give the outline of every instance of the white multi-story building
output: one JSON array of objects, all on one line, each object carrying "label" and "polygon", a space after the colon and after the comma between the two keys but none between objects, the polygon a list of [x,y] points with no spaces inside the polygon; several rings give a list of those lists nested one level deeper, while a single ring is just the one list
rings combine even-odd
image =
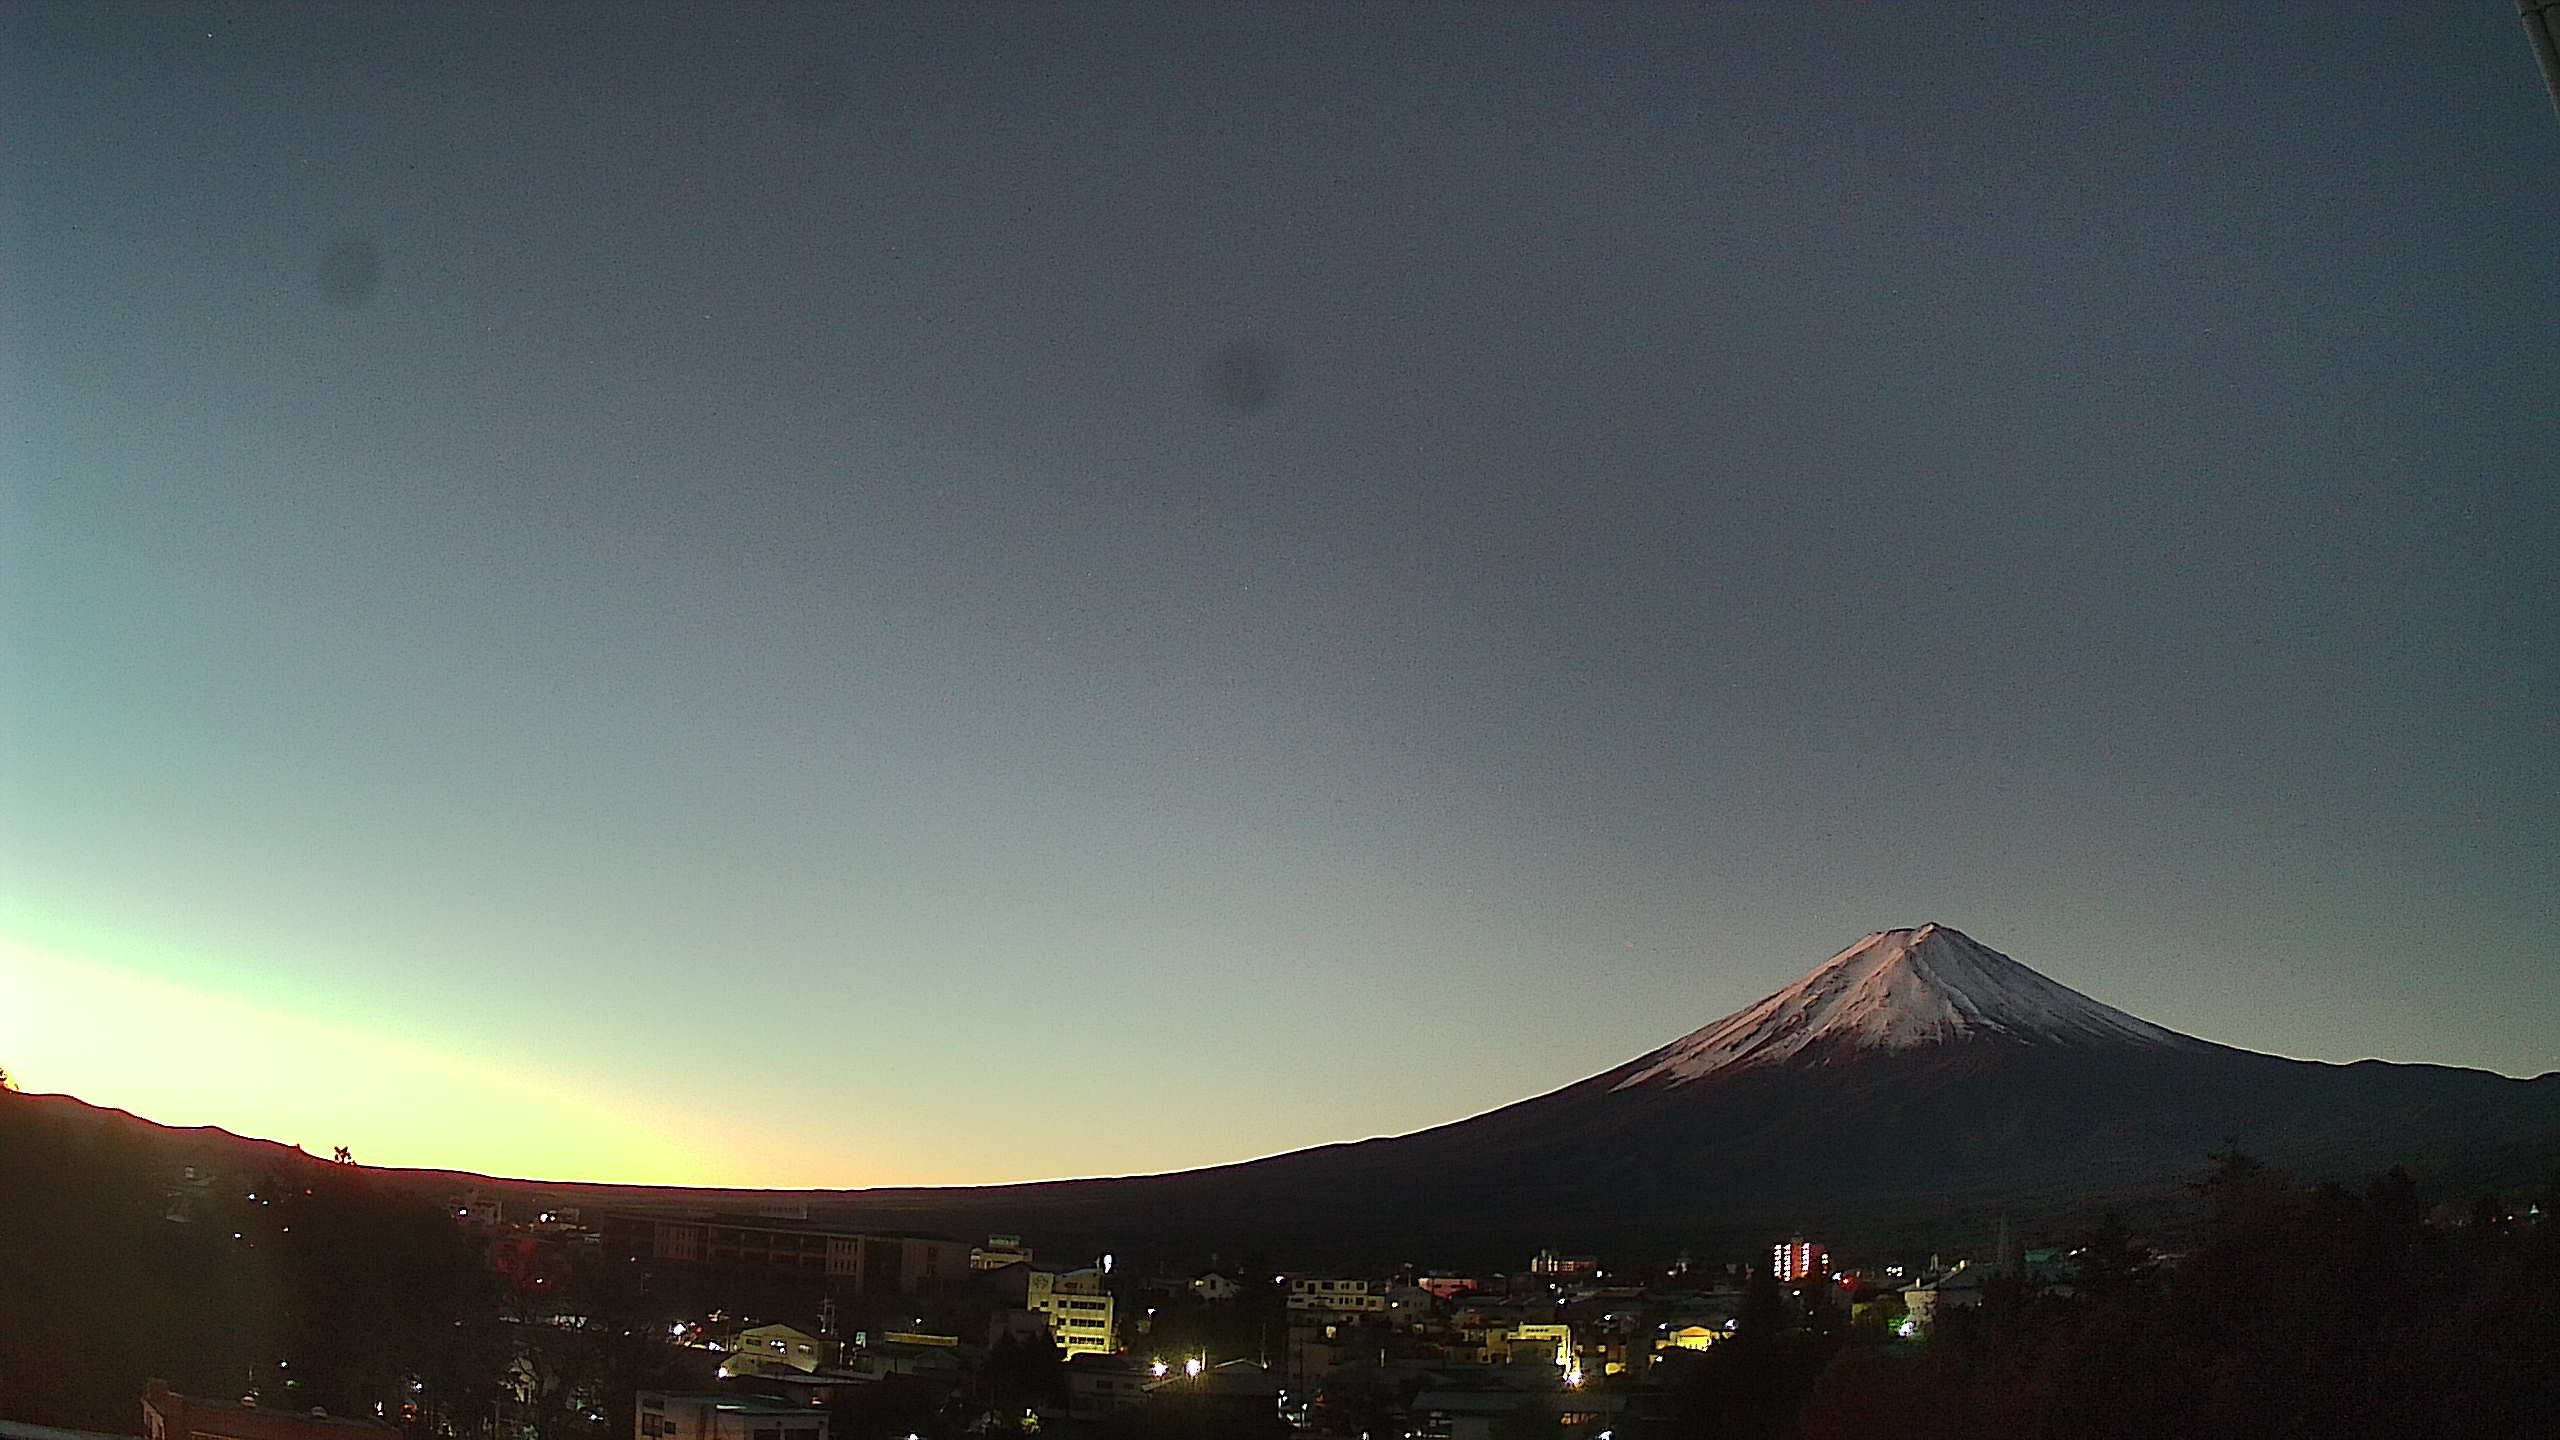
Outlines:
[{"label": "white multi-story building", "polygon": [[1117,1351],[1114,1299],[1104,1287],[1103,1272],[1096,1267],[1066,1272],[1049,1272],[1034,1267],[1027,1276],[1025,1307],[1041,1315],[1048,1325],[1051,1337],[1069,1359],[1080,1354],[1111,1354]]},{"label": "white multi-story building", "polygon": [[1384,1285],[1365,1279],[1329,1279],[1301,1277],[1290,1279],[1286,1302],[1288,1310],[1343,1315],[1382,1314],[1388,1307]]},{"label": "white multi-story building", "polygon": [[793,1371],[812,1374],[832,1357],[836,1346],[788,1325],[775,1324],[743,1330],[730,1346],[732,1352],[718,1372],[722,1378]]},{"label": "white multi-story building", "polygon": [[1801,1236],[1773,1246],[1773,1274],[1781,1283],[1791,1283],[1801,1279],[1823,1277],[1829,1262],[1824,1247]]}]

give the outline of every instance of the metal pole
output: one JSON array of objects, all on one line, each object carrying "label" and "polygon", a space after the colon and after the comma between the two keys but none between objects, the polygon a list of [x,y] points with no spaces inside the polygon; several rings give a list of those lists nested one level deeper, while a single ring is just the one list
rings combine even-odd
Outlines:
[{"label": "metal pole", "polygon": [[2560,0],[2517,0],[2519,14],[2534,50],[2556,112],[2560,112]]}]

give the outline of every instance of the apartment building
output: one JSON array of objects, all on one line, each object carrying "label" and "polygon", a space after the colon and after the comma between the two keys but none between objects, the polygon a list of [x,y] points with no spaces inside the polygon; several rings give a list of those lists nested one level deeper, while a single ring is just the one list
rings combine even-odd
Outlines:
[{"label": "apartment building", "polygon": [[1297,1277],[1289,1280],[1286,1304],[1289,1311],[1337,1316],[1357,1316],[1384,1313],[1389,1307],[1384,1285],[1370,1280],[1308,1277]]},{"label": "apartment building", "polygon": [[1069,1359],[1082,1354],[1113,1354],[1118,1350],[1114,1299],[1104,1286],[1103,1273],[1097,1267],[1059,1273],[1032,1267],[1027,1272],[1025,1307],[1044,1317],[1052,1338]]},{"label": "apartment building", "polygon": [[616,1214],[605,1218],[602,1228],[608,1250],[631,1258],[714,1269],[799,1274],[854,1293],[937,1296],[970,1270],[970,1245],[943,1237],[844,1230],[803,1222],[755,1217],[716,1216],[705,1219],[674,1219]]}]

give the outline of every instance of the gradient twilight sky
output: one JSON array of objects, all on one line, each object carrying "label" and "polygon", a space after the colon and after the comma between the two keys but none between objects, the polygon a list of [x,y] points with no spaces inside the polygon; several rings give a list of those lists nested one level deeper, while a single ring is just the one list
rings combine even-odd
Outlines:
[{"label": "gradient twilight sky", "polygon": [[2560,495],[2560,129],[2508,0],[2372,5],[753,7],[14,5],[0,9],[0,480],[6,775],[0,831],[0,1061],[30,1087],[393,1162],[582,1178],[788,1185],[987,1181],[1181,1167],[1450,1121],[1614,1065],[1763,996],[1873,929],[1939,920],[2146,1019],[2282,1055],[2446,1062],[2527,1075],[2560,1066]]}]

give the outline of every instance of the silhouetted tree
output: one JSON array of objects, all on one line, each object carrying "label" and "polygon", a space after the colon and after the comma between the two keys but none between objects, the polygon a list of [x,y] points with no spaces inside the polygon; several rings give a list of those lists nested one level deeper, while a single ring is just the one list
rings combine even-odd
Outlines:
[{"label": "silhouetted tree", "polygon": [[0,1414],[37,1423],[120,1432],[133,1428],[135,1400],[147,1378],[165,1378],[184,1394],[222,1400],[253,1393],[264,1403],[391,1419],[482,1383],[490,1357],[473,1352],[495,1317],[491,1282],[477,1254],[440,1208],[379,1188],[369,1174],[284,1154],[258,1161],[234,1146],[206,1146],[121,1117],[16,1101],[0,1111],[0,1253]]},{"label": "silhouetted tree", "polygon": [[1692,1361],[1680,1362],[1672,1380],[1671,1404],[1676,1432],[1704,1440],[1774,1440],[1796,1433],[1796,1417],[1843,1342],[1844,1325],[1824,1333],[1807,1326],[1789,1306],[1786,1291],[1769,1271],[1754,1269],[1747,1281],[1733,1334]]},{"label": "silhouetted tree", "polygon": [[1008,1332],[997,1337],[981,1367],[980,1378],[988,1411],[1000,1417],[1017,1415],[1026,1408],[1064,1403],[1065,1385],[1061,1351],[1048,1337],[1027,1338]]},{"label": "silhouetted tree", "polygon": [[2361,1435],[2406,1440],[2511,1440],[2544,1432],[2560,1401],[2560,1224],[2531,1215],[2505,1224],[2431,1228],[2416,1182],[2394,1169],[2363,1188],[2293,1185],[2237,1150],[2224,1150],[2194,1189],[2205,1213],[2182,1262],[2162,1269],[2111,1219],[2087,1237],[2069,1294],[1992,1286],[1978,1311],[1952,1314],[1925,1343],[1844,1350],[1821,1379],[1801,1424],[1807,1440],[1848,1440],[1893,1418],[1901,1436],[1971,1435],[2086,1440],[2175,1435],[2210,1440],[2330,1440]]},{"label": "silhouetted tree", "polygon": [[2118,1214],[2109,1211],[2097,1225],[2083,1235],[2075,1249],[2071,1283],[2078,1292],[2097,1300],[2114,1301],[2136,1294],[2150,1276],[2154,1261],[2151,1251],[2137,1242]]}]

